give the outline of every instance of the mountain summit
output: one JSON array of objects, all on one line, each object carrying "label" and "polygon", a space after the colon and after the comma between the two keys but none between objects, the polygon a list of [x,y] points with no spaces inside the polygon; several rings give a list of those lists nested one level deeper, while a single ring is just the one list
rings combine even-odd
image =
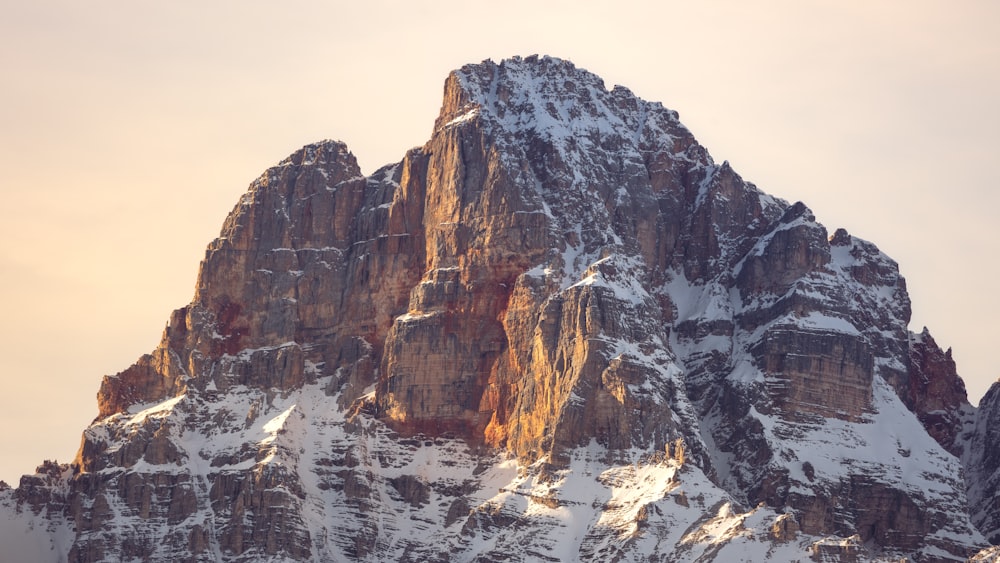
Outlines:
[{"label": "mountain summit", "polygon": [[928,333],[909,333],[910,302],[896,264],[873,245],[839,229],[831,235],[804,204],[773,199],[713,159],[671,111],[559,59],[532,56],[466,66],[449,75],[431,140],[366,178],[343,142],[323,141],[298,150],[252,182],[205,253],[192,303],[174,312],[156,350],[100,384],[98,417],[84,432],[79,455],[70,465],[45,464],[0,495],[0,538],[26,561],[603,561],[864,560],[963,561],[1000,537],[1000,390],[992,389],[978,410],[970,406],[953,362]]}]

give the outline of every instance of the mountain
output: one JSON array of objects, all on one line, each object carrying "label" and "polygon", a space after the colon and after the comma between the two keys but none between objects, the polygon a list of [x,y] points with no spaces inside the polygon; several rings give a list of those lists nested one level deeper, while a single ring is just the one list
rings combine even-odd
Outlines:
[{"label": "mountain", "polygon": [[71,561],[864,561],[963,561],[1000,539],[1000,393],[997,386],[973,409],[949,351],[942,351],[928,331],[909,333],[910,301],[896,263],[868,242],[839,229],[831,235],[805,205],[772,198],[711,157],[673,112],[560,59],[529,57],[464,66],[446,78],[443,105],[429,142],[366,177],[345,145],[331,140],[305,146],[264,173],[242,197],[205,253],[192,303],[172,313],[157,350],[100,383],[97,418],[84,432],[79,454],[71,464],[46,463],[0,494],[0,539],[23,560]]}]

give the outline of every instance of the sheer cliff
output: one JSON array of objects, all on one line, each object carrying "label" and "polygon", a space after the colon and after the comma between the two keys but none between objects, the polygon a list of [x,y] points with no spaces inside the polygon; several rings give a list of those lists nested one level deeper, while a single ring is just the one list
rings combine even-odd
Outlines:
[{"label": "sheer cliff", "polygon": [[62,561],[419,561],[860,560],[962,561],[986,547],[1000,525],[993,394],[978,411],[969,405],[953,362],[928,333],[909,332],[910,301],[896,263],[871,244],[840,229],[830,234],[805,205],[771,197],[710,156],[673,112],[557,58],[531,57],[468,65],[447,77],[442,108],[429,142],[366,177],[344,143],[326,140],[300,149],[252,182],[205,253],[192,302],[172,314],[157,350],[100,384],[97,419],[85,430],[78,458],[68,465],[48,464],[0,495],[0,528],[27,531],[19,541],[41,558]]}]

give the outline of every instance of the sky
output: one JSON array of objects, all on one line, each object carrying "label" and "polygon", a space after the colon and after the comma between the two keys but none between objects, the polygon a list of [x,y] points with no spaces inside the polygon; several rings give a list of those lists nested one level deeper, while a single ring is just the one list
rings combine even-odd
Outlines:
[{"label": "sky", "polygon": [[239,0],[154,2],[126,0],[8,2],[0,18],[0,289],[5,300],[0,336],[0,478],[12,485],[46,459],[72,461],[85,426],[97,415],[96,394],[103,375],[118,373],[155,348],[171,311],[191,301],[199,262],[227,215],[254,177],[304,144],[327,138],[345,140],[366,173],[401,159],[405,151],[428,140],[448,72],[467,63],[538,53],[558,56],[679,112],[681,119],[711,153],[769,194],[807,204],[830,232],[839,227],[873,242],[899,263],[913,301],[912,331],[928,326],[940,345],[951,348],[974,405],[1000,373],[992,360],[992,326],[1000,317],[1000,242],[993,218],[1000,204],[1000,35],[1000,4],[992,0],[909,1],[737,0],[591,2],[587,0],[350,2]]}]

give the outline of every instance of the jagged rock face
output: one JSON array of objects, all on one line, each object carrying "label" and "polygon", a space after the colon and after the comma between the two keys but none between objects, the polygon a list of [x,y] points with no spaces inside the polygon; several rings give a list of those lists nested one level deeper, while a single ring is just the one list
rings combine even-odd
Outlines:
[{"label": "jagged rock face", "polygon": [[[428,167],[424,226],[427,260],[425,277],[411,294],[408,314],[397,319],[386,345],[385,374],[378,387],[378,406],[397,427],[413,431],[453,429],[494,446],[506,446],[523,459],[538,459],[557,445],[572,447],[595,437],[619,447],[630,445],[636,429],[643,445],[660,446],[684,434],[669,422],[669,410],[641,421],[634,413],[662,410],[642,407],[649,401],[670,402],[677,372],[669,355],[628,357],[611,339],[662,349],[665,335],[649,328],[657,326],[657,316],[644,312],[656,302],[633,295],[624,300],[602,284],[574,286],[591,263],[606,256],[613,261],[602,267],[612,271],[621,251],[645,252],[655,264],[657,249],[656,191],[685,189],[673,176],[662,175],[655,185],[649,178],[649,159],[698,145],[670,111],[638,100],[622,88],[595,98],[599,79],[554,61],[538,61],[536,65],[481,65],[453,74],[446,83],[444,104],[433,139],[424,149],[433,156]],[[665,380],[658,388],[640,395],[625,392],[625,386]],[[531,74],[541,72],[553,79],[525,89]],[[638,273],[650,283],[654,269],[625,276],[626,284]],[[638,314],[652,322],[621,326]],[[544,125],[529,129],[512,125],[524,120]],[[686,169],[707,163],[703,152]],[[580,417],[594,428],[581,432]],[[679,141],[661,134],[673,130]],[[677,174],[705,173],[684,169]],[[591,172],[577,179],[578,170]]]},{"label": "jagged rock face", "polygon": [[[530,58],[467,66],[449,76],[432,138],[401,161],[364,177],[344,144],[330,141],[306,146],[253,182],[205,253],[193,302],[173,313],[158,350],[101,384],[98,413],[72,466],[48,466],[0,500],[41,522],[67,560],[400,560],[722,560],[751,553],[755,559],[911,557],[918,561],[962,560],[986,543],[970,522],[959,454],[983,484],[996,466],[977,444],[992,444],[991,423],[976,422],[952,362],[928,336],[908,333],[909,300],[896,264],[873,245],[839,230],[831,238],[805,205],[773,199],[712,158],[670,111],[558,59]],[[992,527],[994,488],[972,487],[976,524]]]},{"label": "jagged rock face", "polygon": [[338,387],[341,376],[360,389],[372,382],[377,356],[394,317],[405,310],[407,293],[420,277],[422,249],[406,231],[407,219],[401,205],[393,206],[393,198],[423,176],[424,157],[416,151],[399,164],[382,170],[368,180],[361,175],[355,160],[342,143],[327,143],[304,147],[254,182],[225,222],[221,236],[209,246],[200,270],[195,299],[189,306],[174,312],[157,352],[121,374],[105,378],[99,394],[100,418],[124,411],[132,404],[154,401],[181,393],[184,385],[215,386],[222,393],[233,384],[265,389],[296,389],[311,375],[327,375],[339,369]]},{"label": "jagged rock face", "polygon": [[964,382],[958,375],[950,349],[942,351],[926,328],[920,335],[911,335],[909,382],[908,394],[902,397],[916,414],[929,434],[948,451],[962,459],[974,414],[968,401]]},{"label": "jagged rock face", "polygon": [[1000,547],[993,547],[984,550],[969,559],[970,563],[993,563],[1000,560]]},{"label": "jagged rock face", "polygon": [[[1000,543],[1000,383],[994,383],[980,402],[973,429],[966,441],[963,459],[969,475],[969,489],[968,493],[973,520],[985,536],[994,544]],[[994,557],[999,556],[1000,552],[995,552]]]}]

